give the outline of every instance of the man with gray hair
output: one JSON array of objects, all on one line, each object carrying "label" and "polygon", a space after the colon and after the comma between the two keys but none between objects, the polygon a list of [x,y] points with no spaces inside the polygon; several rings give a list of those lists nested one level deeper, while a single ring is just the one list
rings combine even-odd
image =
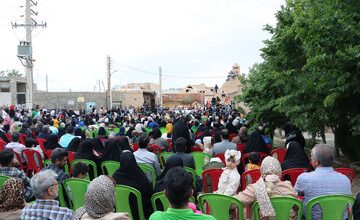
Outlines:
[{"label": "man with gray hair", "polygon": [[[352,195],[351,188],[351,184],[349,178],[344,175],[337,172],[332,168],[334,157],[333,149],[329,146],[325,144],[318,144],[314,146],[311,152],[311,164],[315,169],[315,171],[301,174],[298,178],[294,187],[298,194],[304,196],[303,201],[305,205],[310,199],[319,196],[335,194],[339,194]],[[319,206],[314,206],[312,210],[312,219],[322,219],[321,214],[321,210]],[[304,216],[306,208],[304,206],[303,212]]]},{"label": "man with gray hair", "polygon": [[38,173],[33,176],[30,182],[32,188],[36,199],[36,202],[23,208],[21,216],[21,219],[52,219],[72,220],[73,212],[67,208],[59,207],[59,202],[54,199],[58,196],[58,187],[57,176],[55,172],[51,170],[46,170]]}]

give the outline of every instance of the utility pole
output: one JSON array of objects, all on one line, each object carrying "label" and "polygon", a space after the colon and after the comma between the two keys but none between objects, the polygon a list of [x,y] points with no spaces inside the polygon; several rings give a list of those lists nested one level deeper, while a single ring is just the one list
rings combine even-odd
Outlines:
[{"label": "utility pole", "polygon": [[112,102],[111,85],[111,60],[110,56],[107,56],[107,90],[106,101],[108,106],[108,110],[111,109],[112,109]]},{"label": "utility pole", "polygon": [[46,73],[46,92],[48,92],[48,75]]},{"label": "utility pole", "polygon": [[159,106],[162,106],[162,67],[159,67]]},{"label": "utility pole", "polygon": [[41,27],[45,28],[47,26],[46,22],[38,23],[32,17],[32,15],[36,16],[39,14],[30,8],[38,4],[32,0],[25,0],[25,23],[23,24],[12,23],[12,27],[15,28],[20,27],[24,27],[26,31],[26,41],[21,41],[18,47],[18,51],[17,55],[25,69],[26,79],[27,83],[26,84],[26,106],[31,109],[33,106],[33,88],[34,90],[33,81],[33,70],[32,47],[32,30],[37,27]]}]

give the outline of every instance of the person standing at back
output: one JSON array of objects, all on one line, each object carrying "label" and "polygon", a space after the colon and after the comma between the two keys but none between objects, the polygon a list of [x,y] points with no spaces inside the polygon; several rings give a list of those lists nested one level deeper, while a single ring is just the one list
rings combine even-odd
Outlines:
[{"label": "person standing at back", "polygon": [[[298,178],[295,185],[295,189],[299,194],[304,196],[303,203],[306,204],[310,200],[315,197],[326,195],[339,194],[352,195],[351,188],[351,184],[349,178],[344,175],[339,173],[334,170],[332,166],[334,158],[333,151],[328,145],[324,144],[318,144],[314,146],[311,152],[311,163],[315,170],[316,171],[301,174]],[[312,208],[312,219],[321,219],[321,211],[319,206]],[[305,206],[303,214],[305,215],[306,208]]]}]

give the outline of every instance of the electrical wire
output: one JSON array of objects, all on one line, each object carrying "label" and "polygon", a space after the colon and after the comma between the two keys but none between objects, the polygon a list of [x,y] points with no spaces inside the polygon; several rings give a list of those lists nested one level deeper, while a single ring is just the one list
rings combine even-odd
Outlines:
[{"label": "electrical wire", "polygon": [[[164,77],[175,78],[192,79],[202,79],[219,78],[226,78],[223,76],[210,76],[202,77],[186,76],[185,74],[183,75],[176,75],[168,74],[164,73],[163,75]],[[139,72],[151,75],[155,75],[157,76],[160,74],[158,73],[157,73],[145,70],[135,67],[117,61],[113,61],[112,60],[113,64],[117,64],[122,66],[133,70]]]}]

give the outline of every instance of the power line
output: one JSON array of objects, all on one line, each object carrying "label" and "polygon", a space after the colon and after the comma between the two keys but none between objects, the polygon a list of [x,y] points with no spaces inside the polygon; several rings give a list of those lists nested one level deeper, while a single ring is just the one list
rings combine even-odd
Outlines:
[{"label": "power line", "polygon": [[[223,78],[226,76],[212,76],[198,77],[183,75],[164,74],[163,74],[164,77],[176,78],[191,79],[202,79],[219,78]],[[122,66],[133,70],[139,72],[151,75],[158,75],[158,73],[153,72],[145,70],[122,63],[117,61],[113,61],[114,64],[117,64]]]}]

